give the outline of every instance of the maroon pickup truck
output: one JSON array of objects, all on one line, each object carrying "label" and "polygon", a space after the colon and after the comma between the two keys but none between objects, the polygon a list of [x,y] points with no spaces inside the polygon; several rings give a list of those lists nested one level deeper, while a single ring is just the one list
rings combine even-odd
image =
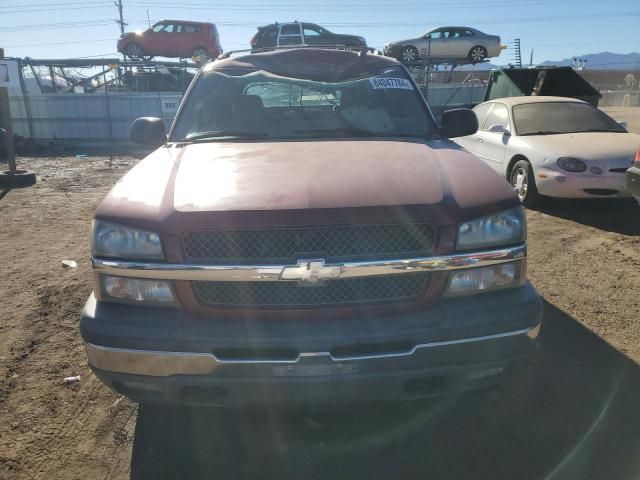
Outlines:
[{"label": "maroon pickup truck", "polygon": [[394,59],[344,50],[297,48],[227,58],[208,64],[198,73],[183,100],[168,136],[160,119],[142,118],[132,124],[131,139],[158,148],[115,185],[96,211],[92,247],[95,288],[82,313],[81,330],[91,368],[110,388],[135,400],[219,406],[316,404],[408,399],[457,392],[496,383],[534,349],[541,318],[541,301],[526,276],[526,222],[524,210],[511,187],[488,167],[447,139],[475,132],[478,121],[470,110],[447,111],[438,127],[425,100],[407,70]]}]

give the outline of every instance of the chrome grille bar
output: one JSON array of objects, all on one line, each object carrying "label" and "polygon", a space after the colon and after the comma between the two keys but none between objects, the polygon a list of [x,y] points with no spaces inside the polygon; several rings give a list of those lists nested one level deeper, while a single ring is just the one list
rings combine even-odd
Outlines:
[{"label": "chrome grille bar", "polygon": [[[247,282],[299,281],[296,279],[283,278],[283,270],[302,266],[306,260],[299,261],[297,265],[219,265],[154,263],[116,260],[92,257],[92,265],[97,273],[126,277],[165,280]],[[345,262],[324,265],[328,268],[334,267],[340,271],[338,275],[340,279],[425,272],[447,271],[494,265],[525,258],[526,254],[526,244],[516,246],[486,251],[437,256],[390,260]]]}]

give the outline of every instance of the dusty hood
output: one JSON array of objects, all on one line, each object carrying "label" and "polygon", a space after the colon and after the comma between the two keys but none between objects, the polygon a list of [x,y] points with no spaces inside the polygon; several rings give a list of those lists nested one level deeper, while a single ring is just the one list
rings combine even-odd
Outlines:
[{"label": "dusty hood", "polygon": [[631,164],[640,145],[640,135],[629,133],[586,132],[569,134],[521,137],[537,149],[550,155],[565,156],[571,156],[587,160],[616,160],[627,158]]},{"label": "dusty hood", "polygon": [[431,204],[440,202],[443,197],[442,183],[435,156],[431,150],[420,144],[397,142],[343,142],[321,141],[316,142],[236,143],[191,144],[180,153],[180,167],[175,178],[174,208],[179,211],[262,210],[285,210],[393,205]]},{"label": "dusty hood", "polygon": [[295,222],[336,222],[340,215],[346,217],[340,221],[403,221],[397,218],[349,217],[345,212],[394,211],[393,215],[419,215],[422,219],[439,223],[454,223],[460,219],[490,213],[519,203],[508,184],[483,163],[448,141],[421,142],[367,139],[356,141],[349,140],[292,142],[213,142],[160,148],[128,173],[112,190],[99,207],[96,217],[143,225],[162,231],[179,229],[167,227],[169,217],[184,225],[184,218],[192,218],[194,225],[249,222],[249,218],[288,225],[292,220],[285,212],[295,212]]}]

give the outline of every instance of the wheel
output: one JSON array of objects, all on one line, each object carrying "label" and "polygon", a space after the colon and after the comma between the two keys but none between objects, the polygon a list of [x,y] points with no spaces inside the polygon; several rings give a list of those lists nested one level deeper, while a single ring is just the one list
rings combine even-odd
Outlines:
[{"label": "wheel", "polygon": [[200,58],[200,62],[203,63],[208,57],[208,52],[206,48],[202,47],[197,47],[193,50],[192,55],[192,57],[198,57]]},{"label": "wheel", "polygon": [[538,193],[533,174],[533,171],[528,161],[524,160],[519,160],[513,167],[509,176],[509,182],[516,192],[523,205],[527,207],[532,207],[540,204],[541,198]]},{"label": "wheel", "polygon": [[418,50],[413,46],[406,46],[402,48],[400,55],[400,60],[406,64],[410,64],[416,62],[418,58]]},{"label": "wheel", "polygon": [[479,63],[484,61],[487,57],[487,51],[484,47],[480,46],[474,46],[470,51],[468,55],[468,57],[472,62],[473,63]]},{"label": "wheel", "polygon": [[0,172],[0,189],[6,189],[23,188],[31,186],[36,183],[36,178],[34,173],[26,170],[17,170],[15,171],[4,171]]},{"label": "wheel", "polygon": [[132,42],[128,44],[125,50],[125,53],[129,58],[134,59],[142,58],[144,55],[142,48],[137,44]]}]

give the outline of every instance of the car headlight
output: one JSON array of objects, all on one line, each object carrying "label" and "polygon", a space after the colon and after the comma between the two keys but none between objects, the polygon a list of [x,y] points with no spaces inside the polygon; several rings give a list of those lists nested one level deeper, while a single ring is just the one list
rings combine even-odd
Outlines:
[{"label": "car headlight", "polygon": [[109,300],[142,303],[171,304],[175,303],[175,298],[170,283],[166,281],[158,280],[150,280],[120,277],[105,275],[99,275],[100,290],[100,299],[105,300]]},{"label": "car headlight", "polygon": [[526,219],[523,206],[519,206],[509,210],[463,223],[459,226],[456,246],[458,250],[467,250],[491,247],[512,245],[526,241]]},{"label": "car headlight", "polygon": [[96,256],[116,258],[139,259],[152,259],[157,260],[164,259],[163,252],[159,235],[156,233],[98,220],[94,220],[93,225],[92,248],[92,254]]},{"label": "car headlight", "polygon": [[560,169],[570,172],[581,172],[585,171],[587,167],[584,161],[575,158],[569,157],[562,157],[557,160],[557,164]]},{"label": "car headlight", "polygon": [[446,294],[448,296],[466,295],[501,289],[509,288],[523,285],[526,281],[526,259],[487,267],[466,269],[453,272],[450,274]]}]

